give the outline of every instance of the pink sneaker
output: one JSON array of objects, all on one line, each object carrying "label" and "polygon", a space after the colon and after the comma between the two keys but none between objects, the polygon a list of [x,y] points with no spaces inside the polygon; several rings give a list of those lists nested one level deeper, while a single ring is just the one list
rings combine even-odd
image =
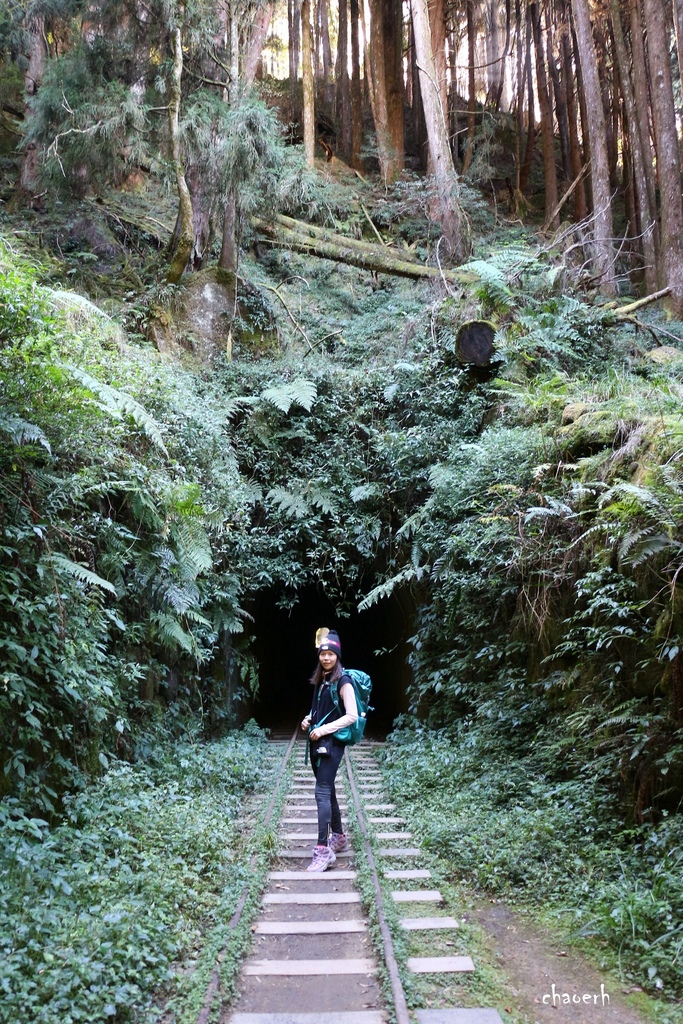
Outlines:
[{"label": "pink sneaker", "polygon": [[342,833],[339,834],[332,832],[329,838],[329,847],[335,854],[343,852],[349,849],[349,843],[347,835]]},{"label": "pink sneaker", "polygon": [[332,849],[328,846],[317,845],[313,851],[312,863],[308,866],[307,871],[314,872],[321,872],[332,866],[336,861],[336,856]]}]

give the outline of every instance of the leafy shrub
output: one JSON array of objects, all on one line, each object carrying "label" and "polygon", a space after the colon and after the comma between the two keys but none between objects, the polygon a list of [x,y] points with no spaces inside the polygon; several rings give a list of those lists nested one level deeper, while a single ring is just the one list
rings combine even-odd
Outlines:
[{"label": "leafy shrub", "polygon": [[158,1012],[151,999],[162,988],[168,990],[176,977],[176,963],[201,950],[219,906],[229,920],[244,885],[246,863],[237,851],[234,820],[243,805],[244,795],[260,781],[261,737],[232,733],[220,742],[203,746],[185,742],[172,746],[156,743],[152,760],[133,766],[116,761],[99,783],[65,798],[65,822],[49,831],[44,820],[26,818],[14,802],[6,800],[0,807],[0,992],[0,1021],[31,1020],[41,1024],[69,1021],[114,1022],[155,1020]]},{"label": "leafy shrub", "polygon": [[384,755],[392,791],[404,806],[411,806],[416,830],[423,834],[425,844],[448,862],[455,875],[479,891],[554,911],[577,936],[588,935],[601,939],[627,979],[652,990],[663,989],[669,997],[680,996],[679,962],[683,929],[683,888],[681,884],[680,815],[665,818],[661,825],[619,832],[617,806],[608,784],[586,765],[580,779],[556,780],[540,767],[544,757],[532,746],[525,755],[502,743],[494,723],[484,725],[469,721],[452,730],[435,731],[405,724],[393,735]]},{"label": "leafy shrub", "polygon": [[[2,307],[5,343],[0,350],[0,388],[3,399],[0,457],[0,614],[6,626],[0,644],[0,726],[4,791],[20,794],[27,806],[49,814],[61,789],[76,783],[79,773],[100,771],[110,750],[132,757],[135,729],[153,712],[171,674],[181,681],[180,696],[197,711],[203,700],[198,671],[225,632],[240,631],[239,581],[230,568],[225,526],[244,500],[234,460],[222,436],[224,418],[201,380],[163,367],[153,355],[126,348],[115,324],[83,298],[40,288],[20,267],[21,288],[10,271],[4,280],[15,301]],[[207,714],[206,723],[217,728],[235,713],[229,699],[220,714]]]}]

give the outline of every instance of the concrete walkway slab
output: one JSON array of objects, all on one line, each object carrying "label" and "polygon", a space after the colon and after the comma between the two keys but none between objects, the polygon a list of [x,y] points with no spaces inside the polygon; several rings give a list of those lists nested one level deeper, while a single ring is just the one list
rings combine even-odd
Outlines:
[{"label": "concrete walkway slab", "polygon": [[406,965],[409,972],[417,974],[422,973],[457,973],[474,971],[474,964],[470,957],[416,957],[407,959]]},{"label": "concrete walkway slab", "polygon": [[416,917],[414,918],[406,918],[400,919],[399,924],[403,930],[449,930],[459,928],[459,923],[454,917],[430,917],[420,918]]},{"label": "concrete walkway slab", "polygon": [[401,890],[391,892],[393,901],[397,903],[407,903],[442,902],[442,896],[439,891],[417,890]]},{"label": "concrete walkway slab", "polygon": [[262,921],[257,922],[253,930],[257,934],[282,935],[315,935],[366,932],[367,928],[366,922],[362,920],[350,920],[332,921],[328,920],[294,921]]},{"label": "concrete walkway slab", "polygon": [[268,873],[268,878],[272,880],[303,880],[307,881],[332,880],[355,880],[357,877],[357,872],[352,870],[335,870],[334,868],[325,872],[289,871],[272,871]]},{"label": "concrete walkway slab", "polygon": [[364,809],[367,810],[396,810],[396,803],[366,803]]},{"label": "concrete walkway slab", "polygon": [[415,1014],[418,1024],[503,1024],[501,1016],[497,1010],[488,1008],[455,1008],[453,1009],[439,1009],[417,1010]]},{"label": "concrete walkway slab", "polygon": [[259,960],[248,962],[243,966],[243,974],[248,975],[276,975],[281,976],[286,975],[295,976],[326,975],[374,974],[376,970],[375,962],[366,958],[360,959],[341,959],[333,960],[325,959],[303,960]]},{"label": "concrete walkway slab", "polygon": [[423,851],[418,848],[381,848],[377,851],[379,856],[388,857],[416,857],[422,855]]},{"label": "concrete walkway slab", "polygon": [[432,876],[430,871],[426,869],[398,869],[394,870],[388,870],[383,872],[384,877],[388,879],[404,879],[431,878]]},{"label": "concrete walkway slab", "polygon": [[350,892],[336,892],[334,893],[267,893],[263,898],[263,904],[304,904],[327,905],[361,903],[360,893]]},{"label": "concrete walkway slab", "polygon": [[325,1012],[322,1016],[321,1012],[310,1013],[290,1013],[285,1011],[273,1013],[232,1013],[228,1019],[228,1024],[320,1024],[321,1016],[326,1024],[385,1024],[386,1017],[381,1011],[372,1010],[368,1011],[338,1012]]},{"label": "concrete walkway slab", "polygon": [[379,840],[409,839],[413,837],[413,833],[405,831],[398,832],[377,832],[374,837]]}]

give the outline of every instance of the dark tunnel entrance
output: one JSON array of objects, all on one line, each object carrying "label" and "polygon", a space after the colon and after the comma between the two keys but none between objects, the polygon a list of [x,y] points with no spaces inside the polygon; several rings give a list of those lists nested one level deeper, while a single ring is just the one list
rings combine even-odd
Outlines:
[{"label": "dark tunnel entrance", "polygon": [[367,735],[380,738],[389,732],[395,717],[407,709],[407,688],[412,677],[407,661],[412,625],[412,610],[405,601],[393,596],[361,613],[353,611],[348,618],[338,616],[331,601],[313,586],[302,591],[298,604],[290,610],[278,609],[276,592],[271,591],[257,597],[248,610],[254,619],[252,650],[259,664],[259,693],[249,711],[260,726],[280,731],[292,729],[310,708],[311,688],[308,681],[316,665],[317,655],[314,643],[316,628],[325,626],[338,631],[342,644],[342,662],[346,667],[362,669],[370,674],[373,682],[372,701],[373,711],[368,718]]}]

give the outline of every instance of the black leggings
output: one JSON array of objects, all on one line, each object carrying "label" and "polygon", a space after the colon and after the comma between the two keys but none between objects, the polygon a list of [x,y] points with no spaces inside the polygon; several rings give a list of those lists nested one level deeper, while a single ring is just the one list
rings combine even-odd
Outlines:
[{"label": "black leggings", "polygon": [[345,749],[344,745],[333,739],[331,754],[318,757],[314,752],[316,744],[311,744],[311,763],[316,780],[315,791],[315,797],[317,805],[318,827],[318,845],[327,845],[329,832],[342,833],[342,825],[341,814],[335,791],[335,778]]}]

